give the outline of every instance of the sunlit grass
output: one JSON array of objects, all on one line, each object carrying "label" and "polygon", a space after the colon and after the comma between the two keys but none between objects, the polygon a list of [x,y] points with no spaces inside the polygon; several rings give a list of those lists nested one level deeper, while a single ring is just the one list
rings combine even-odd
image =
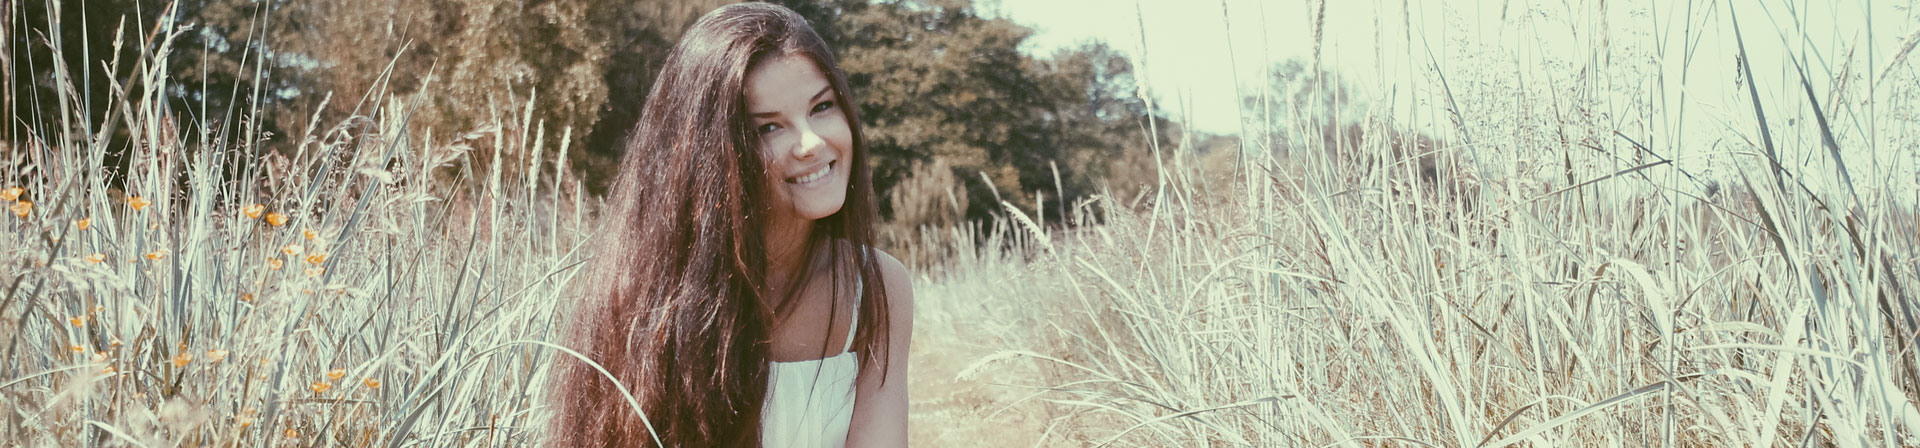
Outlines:
[{"label": "sunlit grass", "polygon": [[[1561,101],[1514,85],[1544,69],[1484,62],[1431,72],[1432,99],[1455,140],[1434,153],[1414,154],[1396,146],[1394,117],[1378,110],[1358,120],[1366,139],[1322,140],[1318,123],[1288,123],[1273,131],[1296,150],[1284,158],[1244,157],[1233,183],[1217,177],[1210,188],[1190,179],[1223,176],[1171,164],[1147,211],[1103,199],[1086,209],[1104,224],[1051,238],[1022,269],[1031,292],[1030,311],[998,319],[1046,323],[1009,328],[999,353],[983,357],[962,372],[983,375],[1017,365],[1044,368],[1041,378],[994,378],[1033,391],[1018,404],[1053,417],[1041,445],[1292,446],[1907,446],[1920,431],[1920,376],[1915,373],[1916,204],[1901,197],[1910,180],[1849,172],[1835,141],[1905,150],[1917,143],[1905,134],[1872,137],[1829,126],[1824,96],[1795,77],[1785,99],[1750,95],[1743,122],[1716,130],[1751,145],[1725,156],[1733,176],[1697,183],[1660,153],[1620,134],[1646,133],[1562,111],[1532,111],[1512,105]],[[1908,109],[1914,84],[1889,82],[1848,108]],[[1682,111],[1642,107],[1629,123],[1678,123]],[[1781,127],[1774,109],[1783,107],[1816,126]],[[1777,144],[1817,160],[1781,165]],[[1423,155],[1437,161],[1437,179],[1418,172]],[[1572,142],[1539,129],[1608,138]],[[1911,120],[1885,116],[1869,126],[1912,126]],[[1605,74],[1585,76],[1660,77],[1658,72]],[[982,285],[962,297],[989,295],[996,287]],[[1582,98],[1603,98],[1628,92],[1588,92]]]},{"label": "sunlit grass", "polygon": [[[114,129],[62,131],[47,122],[9,148],[0,175],[7,211],[0,232],[0,339],[6,354],[0,369],[0,441],[23,446],[184,445],[257,446],[284,444],[435,446],[454,444],[525,445],[536,439],[547,355],[536,342],[551,339],[566,283],[579,271],[590,220],[578,183],[563,172],[572,130],[550,134],[538,120],[477,125],[474,132],[453,135],[406,127],[415,98],[377,98],[362,116],[334,118],[299,136],[197,135],[170,125],[182,119],[163,105],[166,78],[157,73],[136,73],[144,82],[114,104],[127,140],[113,143]],[[290,158],[266,149],[287,143],[298,143]],[[123,165],[107,164],[108,154],[124,151]],[[83,111],[65,110],[77,122],[86,123]]]}]

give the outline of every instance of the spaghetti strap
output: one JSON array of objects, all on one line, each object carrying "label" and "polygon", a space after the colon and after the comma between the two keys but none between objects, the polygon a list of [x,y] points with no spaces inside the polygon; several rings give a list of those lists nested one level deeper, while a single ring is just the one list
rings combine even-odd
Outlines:
[{"label": "spaghetti strap", "polygon": [[856,286],[854,297],[855,299],[851,314],[852,319],[848,322],[848,332],[842,353],[850,353],[851,351],[859,320],[859,313],[863,292],[863,282],[856,280],[855,284]]}]

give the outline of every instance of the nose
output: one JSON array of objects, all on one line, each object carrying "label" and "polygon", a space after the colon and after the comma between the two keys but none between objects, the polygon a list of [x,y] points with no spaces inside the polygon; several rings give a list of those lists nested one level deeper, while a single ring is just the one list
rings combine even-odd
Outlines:
[{"label": "nose", "polygon": [[823,138],[816,132],[812,130],[810,125],[802,124],[797,124],[794,130],[798,133],[799,141],[793,150],[793,158],[800,160],[808,160],[812,158],[817,154],[825,150],[826,144]]}]

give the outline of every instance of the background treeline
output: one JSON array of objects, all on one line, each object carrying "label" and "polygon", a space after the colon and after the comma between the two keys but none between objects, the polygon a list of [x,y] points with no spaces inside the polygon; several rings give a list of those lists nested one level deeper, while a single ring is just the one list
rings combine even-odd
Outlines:
[{"label": "background treeline", "polygon": [[[569,168],[596,194],[617,167],[621,139],[630,131],[661,61],[682,31],[703,13],[729,1],[493,0],[104,0],[81,2],[29,0],[7,3],[5,137],[11,142],[30,131],[25,126],[69,126],[73,132],[36,129],[38,135],[100,135],[116,156],[130,144],[110,109],[136,86],[122,85],[139,68],[98,62],[116,51],[166,52],[173,87],[166,91],[180,136],[221,147],[292,153],[302,142],[293,141],[319,122],[316,138],[352,134],[355,118],[381,106],[410,109],[410,138],[455,139],[490,123],[519,122],[529,115],[555,139],[567,133],[575,150]],[[808,17],[838,53],[855,89],[877,166],[875,186],[884,199],[881,211],[901,229],[981,218],[1000,210],[999,200],[1059,216],[1058,197],[1086,198],[1107,182],[1129,193],[1153,172],[1145,121],[1154,116],[1161,136],[1179,136],[1178,125],[1155,113],[1136,95],[1132,62],[1106,44],[1092,43],[1037,57],[1021,50],[1032,29],[976,10],[971,0],[790,0],[781,2]],[[91,121],[82,123],[34,119],[60,109],[51,79],[74,79]],[[163,15],[172,15],[181,26],[154,30]],[[179,34],[172,47],[153,48],[168,33]],[[396,98],[391,105],[365,98]]]}]

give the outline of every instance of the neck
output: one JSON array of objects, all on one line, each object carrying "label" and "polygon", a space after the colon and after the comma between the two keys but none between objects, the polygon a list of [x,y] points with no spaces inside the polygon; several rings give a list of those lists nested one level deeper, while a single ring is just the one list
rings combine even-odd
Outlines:
[{"label": "neck", "polygon": [[768,268],[769,285],[773,291],[783,291],[790,282],[791,278],[808,257],[806,252],[808,239],[814,227],[814,221],[804,219],[778,220],[765,231]]}]

